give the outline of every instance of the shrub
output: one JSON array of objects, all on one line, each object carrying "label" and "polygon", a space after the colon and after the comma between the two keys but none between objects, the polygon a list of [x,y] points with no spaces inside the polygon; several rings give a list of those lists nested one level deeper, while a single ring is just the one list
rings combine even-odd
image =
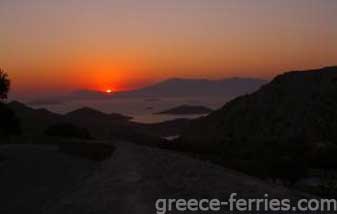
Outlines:
[{"label": "shrub", "polygon": [[7,96],[10,89],[10,82],[11,84],[9,77],[8,79],[8,75],[5,71],[0,68],[0,102],[5,99],[7,99]]},{"label": "shrub", "polygon": [[3,102],[7,99],[9,90],[10,90],[10,83],[11,83],[7,73],[0,68],[0,138],[3,137],[7,137],[13,135],[19,135],[21,132],[20,124],[18,119],[13,111],[6,106]]},{"label": "shrub", "polygon": [[8,137],[14,135],[20,135],[21,133],[20,121],[19,120],[16,116],[15,113],[4,104],[0,103],[0,137]]}]

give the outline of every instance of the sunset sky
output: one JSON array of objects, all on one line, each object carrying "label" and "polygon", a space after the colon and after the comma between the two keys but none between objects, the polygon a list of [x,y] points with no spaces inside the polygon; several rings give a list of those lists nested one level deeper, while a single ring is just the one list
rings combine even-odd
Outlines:
[{"label": "sunset sky", "polygon": [[80,89],[105,90],[109,88],[116,90],[124,90],[143,86],[169,77],[209,78],[213,79],[237,76],[270,78],[279,73],[287,70],[312,68],[337,64],[337,1],[333,0],[0,0],[0,66],[7,71],[13,80],[13,92],[18,95],[27,95],[42,93],[60,93]]}]

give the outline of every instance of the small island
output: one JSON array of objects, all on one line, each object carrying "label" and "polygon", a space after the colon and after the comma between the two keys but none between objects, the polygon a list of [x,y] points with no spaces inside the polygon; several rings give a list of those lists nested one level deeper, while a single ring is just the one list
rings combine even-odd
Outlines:
[{"label": "small island", "polygon": [[207,107],[203,106],[185,105],[180,105],[182,106],[178,106],[167,110],[165,110],[154,114],[163,114],[180,115],[189,115],[204,114],[208,114],[212,112],[213,110]]}]

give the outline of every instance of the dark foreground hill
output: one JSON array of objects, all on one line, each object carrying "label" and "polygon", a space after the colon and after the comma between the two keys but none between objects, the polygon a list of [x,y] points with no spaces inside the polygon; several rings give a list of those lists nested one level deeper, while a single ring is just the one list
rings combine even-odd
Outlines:
[{"label": "dark foreground hill", "polygon": [[57,114],[49,111],[45,109],[34,109],[29,107],[22,103],[15,101],[14,101],[7,104],[8,108],[10,108],[16,115],[20,121],[22,128],[23,134],[36,135],[42,134],[44,130],[51,125],[65,121],[62,115]]},{"label": "dark foreground hill", "polygon": [[110,133],[110,129],[115,129],[120,127],[124,127],[128,125],[130,117],[115,113],[107,114],[91,108],[85,107],[72,111],[63,116],[65,120],[88,129],[91,134],[97,138],[106,138]]},{"label": "dark foreground hill", "polygon": [[334,159],[337,149],[337,67],[329,67],[315,70],[289,72],[276,77],[272,82],[264,86],[255,93],[234,99],[219,110],[195,121],[190,126],[183,134],[178,143],[185,150],[205,153],[218,154],[220,161],[255,175],[282,178],[288,178],[292,183],[300,177],[305,177],[309,169],[315,168],[324,169],[337,169],[337,161]]},{"label": "dark foreground hill", "polygon": [[286,73],[277,77],[270,83],[264,86],[258,91],[252,94],[240,97],[228,103],[224,107],[205,118],[200,119],[185,133],[184,138],[197,144],[206,146],[216,143],[243,142],[295,142],[337,142],[337,109],[337,67],[328,67],[322,69],[306,71],[298,71]]}]

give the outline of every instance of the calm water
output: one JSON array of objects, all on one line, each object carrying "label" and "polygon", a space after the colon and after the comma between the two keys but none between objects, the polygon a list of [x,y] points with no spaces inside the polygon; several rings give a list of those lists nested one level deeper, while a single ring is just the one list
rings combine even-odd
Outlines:
[{"label": "calm water", "polygon": [[32,107],[37,108],[46,108],[51,111],[63,114],[72,111],[81,107],[90,107],[101,111],[107,113],[118,113],[134,117],[134,121],[146,123],[151,123],[160,122],[173,119],[180,118],[194,118],[202,115],[157,115],[152,113],[154,113],[169,109],[177,106],[185,104],[194,105],[201,105],[209,107],[214,109],[218,108],[222,106],[226,103],[227,99],[222,98],[194,97],[188,98],[169,98],[155,99],[133,98],[114,98],[107,100],[78,100],[56,105],[34,106]]}]

